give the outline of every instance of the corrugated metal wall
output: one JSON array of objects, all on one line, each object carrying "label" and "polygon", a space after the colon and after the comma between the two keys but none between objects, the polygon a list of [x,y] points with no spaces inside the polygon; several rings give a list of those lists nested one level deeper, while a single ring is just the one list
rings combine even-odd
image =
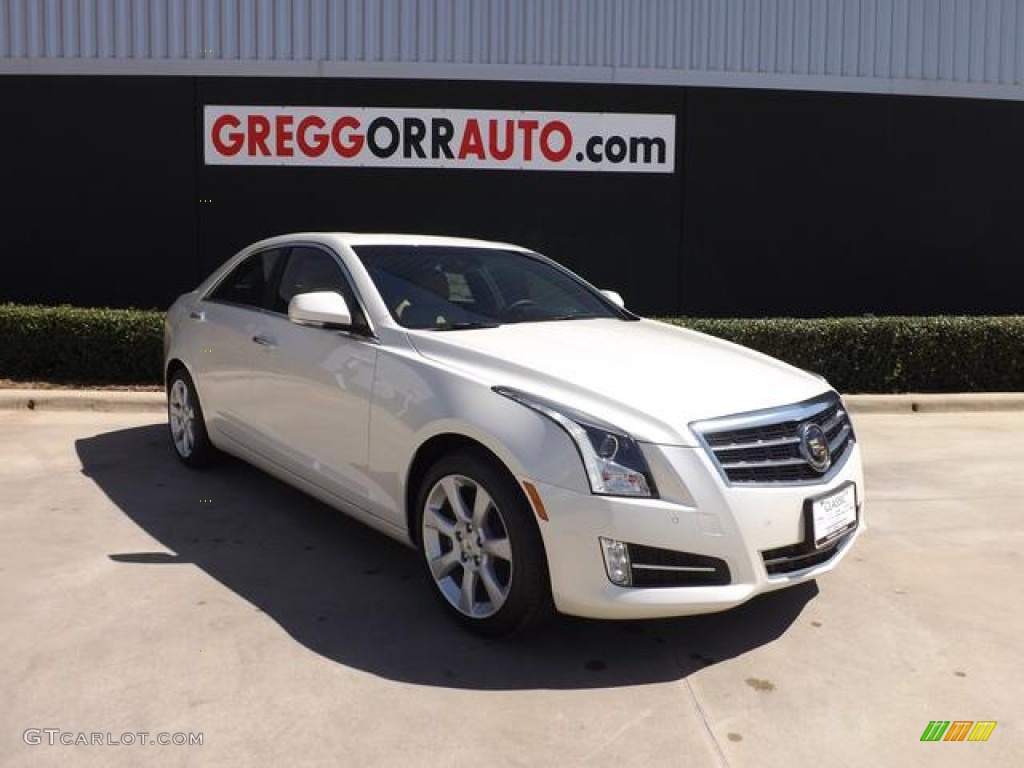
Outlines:
[{"label": "corrugated metal wall", "polygon": [[[890,81],[945,83],[1019,86],[1024,84],[1024,0],[0,0],[0,71],[73,71],[74,63],[104,61],[126,72],[140,62],[156,63],[191,62],[196,73],[218,74],[217,63],[249,64],[247,74],[259,74],[261,62],[357,64],[359,76],[398,71],[393,65],[414,65],[420,77],[442,77],[458,64],[469,77],[522,79],[516,68],[529,68],[531,79],[686,83],[702,73],[768,76],[779,87],[808,78],[862,78]],[[350,73],[343,67],[321,67],[318,73],[343,76]]]}]

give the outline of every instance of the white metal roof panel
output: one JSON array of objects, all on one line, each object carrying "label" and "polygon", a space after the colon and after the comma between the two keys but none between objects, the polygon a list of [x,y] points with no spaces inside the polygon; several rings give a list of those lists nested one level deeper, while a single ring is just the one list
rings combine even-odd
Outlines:
[{"label": "white metal roof panel", "polygon": [[1024,0],[584,0],[0,0],[0,73],[197,74],[344,77],[394,77],[728,85],[1024,98]]}]

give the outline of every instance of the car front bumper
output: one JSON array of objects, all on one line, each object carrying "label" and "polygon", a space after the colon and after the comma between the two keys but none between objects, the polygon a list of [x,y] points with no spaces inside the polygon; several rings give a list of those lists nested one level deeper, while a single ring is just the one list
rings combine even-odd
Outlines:
[{"label": "car front bumper", "polygon": [[[585,617],[611,619],[672,617],[720,611],[735,607],[757,595],[810,580],[833,569],[842,560],[866,526],[863,501],[863,476],[859,446],[855,442],[840,469],[821,484],[743,487],[726,485],[702,448],[645,446],[660,493],[658,500],[590,495],[534,481],[548,519],[537,519],[547,552],[554,604],[561,613]],[[668,552],[670,557],[723,561],[729,572],[724,584],[678,586],[617,586],[608,577],[600,538]],[[806,501],[834,491],[849,483],[855,484],[858,510],[857,528],[841,537],[829,551],[819,551],[806,541]],[[770,573],[766,562],[802,549],[806,551]]]}]

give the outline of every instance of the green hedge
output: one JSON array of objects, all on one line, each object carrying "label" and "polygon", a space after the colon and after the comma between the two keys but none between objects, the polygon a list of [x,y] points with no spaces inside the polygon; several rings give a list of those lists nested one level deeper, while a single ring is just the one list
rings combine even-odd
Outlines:
[{"label": "green hedge", "polygon": [[161,382],[163,313],[158,311],[111,309],[85,309],[66,306],[50,307],[0,304],[0,378],[82,384],[152,384]]},{"label": "green hedge", "polygon": [[1024,316],[992,317],[941,316],[937,317],[877,317],[818,319],[701,319],[673,318],[666,321],[739,343],[825,376],[840,391],[854,393],[1019,391],[1024,390]]},{"label": "green hedge", "polygon": [[[1004,317],[879,317],[820,319],[715,319],[671,318],[667,321],[742,344],[823,375],[842,392],[907,392],[1024,391],[1024,316]],[[86,384],[155,384],[161,382],[162,329],[163,315],[160,311],[0,305],[0,378]]]}]

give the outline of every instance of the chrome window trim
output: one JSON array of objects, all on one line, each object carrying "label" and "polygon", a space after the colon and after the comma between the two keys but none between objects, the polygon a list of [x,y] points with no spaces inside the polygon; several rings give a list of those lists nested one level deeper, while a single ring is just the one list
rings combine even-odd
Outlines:
[{"label": "chrome window trim", "polygon": [[318,242],[306,240],[295,240],[255,249],[247,253],[241,253],[224,265],[221,272],[207,289],[199,296],[197,300],[248,310],[272,317],[288,319],[288,315],[268,308],[233,302],[215,298],[212,295],[229,275],[242,263],[252,257],[276,250],[282,251],[286,262],[292,248],[302,247],[317,249],[329,256],[339,268],[367,324],[367,332],[338,328],[320,329],[347,336],[355,340],[369,341],[379,343],[380,339],[371,317],[366,308],[366,303],[360,293],[342,256],[329,246]]}]

